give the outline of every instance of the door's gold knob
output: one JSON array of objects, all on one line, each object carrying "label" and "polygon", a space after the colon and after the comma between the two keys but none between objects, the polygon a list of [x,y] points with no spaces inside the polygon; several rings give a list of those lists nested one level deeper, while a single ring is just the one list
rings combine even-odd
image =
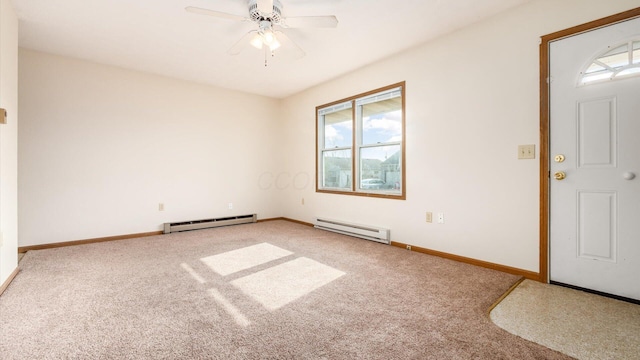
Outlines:
[{"label": "door's gold knob", "polygon": [[562,171],[559,171],[554,174],[554,178],[557,180],[562,180],[566,178],[566,173]]}]

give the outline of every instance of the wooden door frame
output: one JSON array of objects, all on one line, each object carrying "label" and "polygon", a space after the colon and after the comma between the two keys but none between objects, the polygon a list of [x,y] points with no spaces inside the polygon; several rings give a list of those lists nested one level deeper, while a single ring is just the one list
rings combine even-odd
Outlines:
[{"label": "wooden door frame", "polygon": [[640,7],[577,26],[546,35],[541,38],[540,51],[540,77],[539,81],[540,93],[540,211],[540,238],[539,281],[547,283],[549,279],[549,234],[550,196],[549,189],[550,181],[549,158],[549,135],[550,124],[549,113],[550,109],[549,94],[549,48],[550,42],[621,22],[640,17]]}]

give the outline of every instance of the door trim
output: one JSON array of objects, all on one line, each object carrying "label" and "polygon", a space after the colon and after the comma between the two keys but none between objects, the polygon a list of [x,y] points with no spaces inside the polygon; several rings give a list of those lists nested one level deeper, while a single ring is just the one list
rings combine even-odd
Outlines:
[{"label": "door trim", "polygon": [[540,237],[539,282],[549,283],[549,203],[550,199],[549,188],[550,177],[549,166],[549,130],[550,126],[549,113],[549,86],[548,82],[549,72],[549,48],[550,42],[632,19],[640,17],[640,7],[573,27],[546,35],[541,37],[540,52],[540,77],[539,81],[540,95],[540,172],[539,176],[540,186]]}]

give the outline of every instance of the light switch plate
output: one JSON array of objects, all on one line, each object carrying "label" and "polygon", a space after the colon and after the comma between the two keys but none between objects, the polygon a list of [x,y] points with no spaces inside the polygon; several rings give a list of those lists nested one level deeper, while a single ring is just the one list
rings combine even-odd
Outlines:
[{"label": "light switch plate", "polygon": [[531,144],[533,145],[519,145],[518,148],[518,159],[535,159],[535,145]]}]

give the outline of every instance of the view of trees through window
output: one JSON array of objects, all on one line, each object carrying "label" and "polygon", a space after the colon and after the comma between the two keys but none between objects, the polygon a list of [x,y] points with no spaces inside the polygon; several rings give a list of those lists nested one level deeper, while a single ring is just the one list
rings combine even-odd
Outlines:
[{"label": "view of trees through window", "polygon": [[396,197],[404,197],[403,180],[404,165],[403,167],[404,113],[403,104],[404,84],[402,83],[317,108],[318,136],[318,191],[343,192],[359,195],[376,195]]}]

